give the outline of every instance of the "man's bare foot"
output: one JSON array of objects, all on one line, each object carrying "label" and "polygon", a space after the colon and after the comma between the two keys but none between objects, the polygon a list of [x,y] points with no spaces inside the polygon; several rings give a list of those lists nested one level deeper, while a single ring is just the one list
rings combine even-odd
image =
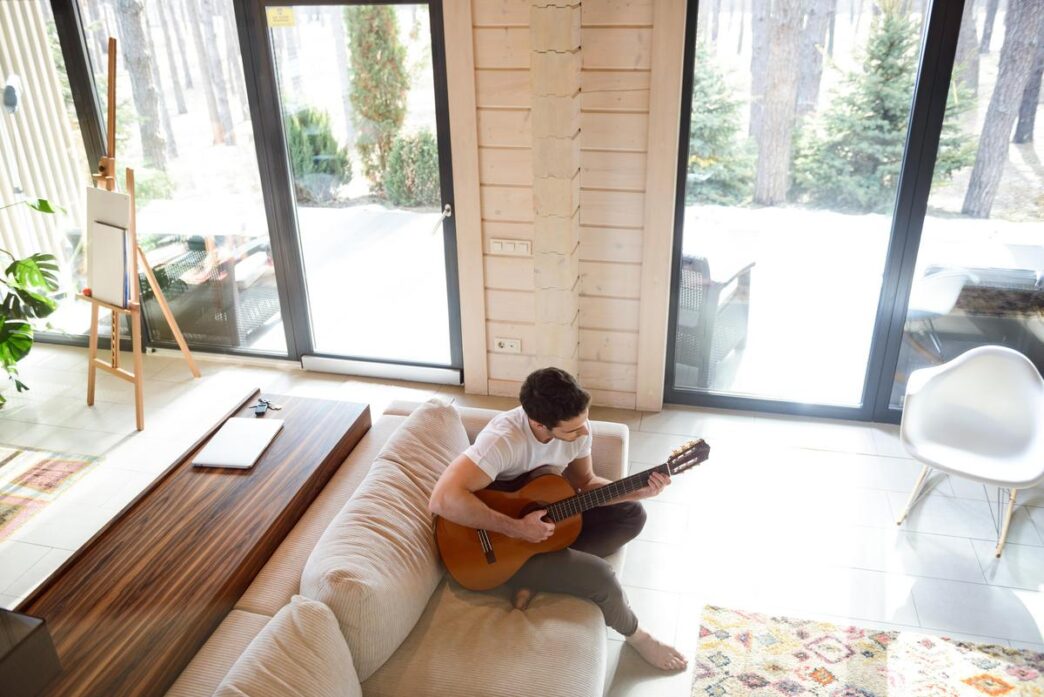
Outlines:
[{"label": "man's bare foot", "polygon": [[528,607],[533,595],[532,591],[527,588],[517,588],[514,594],[513,601],[513,607],[524,612]]},{"label": "man's bare foot", "polygon": [[634,633],[626,638],[626,642],[630,645],[650,664],[662,670],[671,671],[684,670],[687,666],[687,659],[674,648],[659,641],[640,627]]}]

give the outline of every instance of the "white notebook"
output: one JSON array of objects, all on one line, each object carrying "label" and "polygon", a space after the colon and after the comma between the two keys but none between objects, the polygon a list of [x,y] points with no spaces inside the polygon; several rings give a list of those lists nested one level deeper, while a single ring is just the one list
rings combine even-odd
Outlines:
[{"label": "white notebook", "polygon": [[193,466],[247,468],[252,467],[283,426],[283,420],[266,417],[234,417],[228,419],[196,456],[193,460]]}]

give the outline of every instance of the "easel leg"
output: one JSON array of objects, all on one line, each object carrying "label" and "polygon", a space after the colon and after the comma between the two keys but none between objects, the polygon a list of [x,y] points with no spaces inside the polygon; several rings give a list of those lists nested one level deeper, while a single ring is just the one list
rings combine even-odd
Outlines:
[{"label": "easel leg", "polygon": [[96,366],[95,362],[97,358],[98,334],[99,307],[96,303],[91,303],[92,307],[91,316],[91,328],[89,338],[89,349],[88,356],[89,360],[88,373],[87,402],[88,406],[93,406],[95,397],[96,373]]},{"label": "easel leg", "polygon": [[145,272],[161,310],[168,325],[171,329],[176,341],[188,364],[193,377],[199,378],[201,374],[197,365],[192,356],[179,327],[171,311],[160,286],[142,250],[138,246],[138,252]]},{"label": "easel leg", "polygon": [[137,431],[144,430],[143,383],[143,366],[140,310],[134,310],[130,315],[134,365],[134,380],[136,421]]},{"label": "easel leg", "polygon": [[120,362],[121,325],[119,313],[113,311],[111,321],[111,358],[110,363],[113,368],[120,368]]}]

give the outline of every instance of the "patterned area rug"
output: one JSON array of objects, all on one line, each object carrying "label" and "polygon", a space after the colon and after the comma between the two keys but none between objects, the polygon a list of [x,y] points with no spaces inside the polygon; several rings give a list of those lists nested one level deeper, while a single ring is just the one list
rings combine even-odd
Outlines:
[{"label": "patterned area rug", "polygon": [[0,540],[4,540],[40,510],[57,498],[96,463],[98,458],[39,450],[0,446]]},{"label": "patterned area rug", "polygon": [[807,695],[829,697],[929,696],[933,697],[1044,696],[1044,653],[1014,649],[1006,646],[975,644],[909,632],[871,630],[787,617],[774,617],[709,606],[703,612],[691,696],[698,697]]}]

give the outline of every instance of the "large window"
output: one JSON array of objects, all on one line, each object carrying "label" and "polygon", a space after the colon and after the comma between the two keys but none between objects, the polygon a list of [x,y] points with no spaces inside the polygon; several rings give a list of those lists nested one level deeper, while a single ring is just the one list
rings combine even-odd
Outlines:
[{"label": "large window", "polygon": [[[60,330],[83,332],[91,315],[87,304],[74,302],[73,296],[84,284],[82,217],[83,188],[89,180],[89,169],[49,1],[33,0],[26,2],[0,2],[0,87],[4,99],[0,114],[0,206],[7,207],[0,211],[0,247],[21,258],[39,252],[53,254],[58,259],[60,271],[59,309],[47,320]],[[40,214],[17,202],[46,198],[61,208],[55,215]]]},{"label": "large window", "polygon": [[[888,333],[892,306],[905,304],[912,264],[903,262],[924,228],[891,405],[897,407],[910,369],[945,360],[978,343],[1006,343],[1042,362],[1042,208],[1044,173],[1032,134],[1044,58],[1030,37],[1040,35],[1042,0],[1009,0],[995,16],[979,3],[969,0],[958,32],[959,4],[876,0],[730,0],[698,3],[698,17],[689,30],[691,68],[681,168],[685,178],[680,198],[668,399],[726,406],[749,404],[786,411],[810,405],[821,413],[865,417],[882,412],[881,386],[891,386],[894,363],[881,369]],[[922,150],[937,137],[931,197],[922,216],[927,189],[916,182],[933,167]],[[947,96],[944,64],[957,51]],[[992,48],[978,37],[992,30]]]},{"label": "large window", "polygon": [[1044,40],[1033,48],[1044,27],[1044,2],[1009,1],[994,14],[968,0],[962,21],[948,109],[943,134],[965,165],[950,178],[936,169],[919,248],[903,338],[890,401],[891,407],[900,408],[909,372],[954,358],[969,348],[985,344],[1002,344],[1024,353],[1044,372],[1044,127],[1037,125],[1044,68]]},{"label": "large window", "polygon": [[[135,169],[139,240],[187,340],[194,346],[285,354],[287,350],[281,314],[232,0],[119,1],[112,3],[78,0],[83,29],[103,116],[107,113],[107,36],[118,38],[117,163]],[[153,296],[143,288],[144,313],[151,341],[168,342],[174,340]]]}]

